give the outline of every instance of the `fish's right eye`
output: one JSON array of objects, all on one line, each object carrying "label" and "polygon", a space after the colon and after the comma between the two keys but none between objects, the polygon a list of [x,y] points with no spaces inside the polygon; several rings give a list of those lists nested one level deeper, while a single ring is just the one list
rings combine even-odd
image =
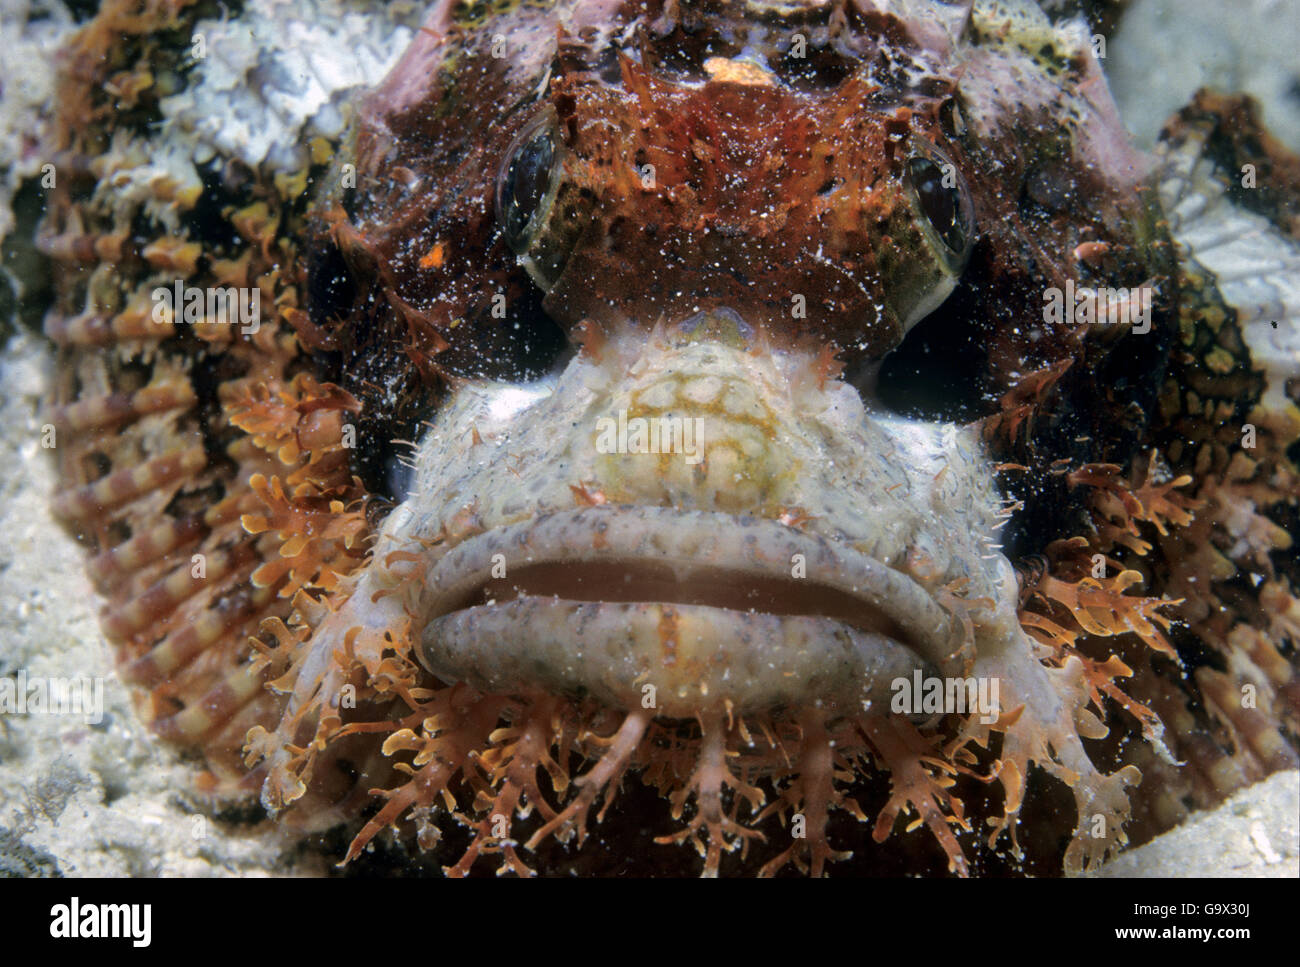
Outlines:
[{"label": "fish's right eye", "polygon": [[548,123],[539,127],[530,127],[512,146],[498,181],[497,196],[498,216],[507,242],[517,254],[526,251],[533,235],[544,219],[548,208],[554,199],[553,176],[557,158],[554,127]]},{"label": "fish's right eye", "polygon": [[497,218],[505,241],[518,257],[519,263],[542,291],[548,292],[563,273],[575,246],[587,227],[594,211],[594,194],[578,183],[570,153],[563,141],[553,113],[547,111],[531,122],[512,142],[497,180],[496,195]]}]

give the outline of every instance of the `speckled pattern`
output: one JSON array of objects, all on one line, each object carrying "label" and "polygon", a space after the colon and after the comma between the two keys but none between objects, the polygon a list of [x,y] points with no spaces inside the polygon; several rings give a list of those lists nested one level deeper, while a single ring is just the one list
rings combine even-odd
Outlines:
[{"label": "speckled pattern", "polygon": [[[1247,779],[1295,763],[1293,528],[1295,328],[1295,256],[1282,205],[1261,211],[1234,195],[1214,126],[1233,106],[1207,103],[1172,127],[1164,155],[1148,158],[1127,146],[1081,23],[1048,21],[1028,3],[850,5],[838,20],[813,4],[740,22],[708,5],[434,6],[421,30],[400,6],[388,24],[350,4],[271,4],[270,17],[298,46],[257,56],[200,6],[135,20],[112,2],[69,50],[56,155],[70,169],[40,235],[60,288],[45,331],[61,349],[54,422],[63,483],[54,505],[95,550],[90,574],[110,602],[102,620],[144,721],[166,739],[204,752],[203,792],[241,802],[254,790],[289,829],[359,828],[349,859],[391,824],[462,874],[491,852],[515,872],[633,872],[638,828],[699,849],[706,871],[1055,872],[1076,869],[1177,820],[1182,801],[1211,802]],[[1054,330],[1039,324],[1045,289],[1066,284],[1155,290],[1150,334],[1111,323]],[[999,716],[887,714],[888,687],[909,664],[919,670],[1000,683]],[[550,124],[556,133],[555,218],[502,232],[499,186],[509,160]],[[173,283],[257,287],[264,312],[256,331],[152,314],[149,294]],[[600,419],[698,420],[705,456],[601,452]],[[956,210],[978,234],[938,227],[916,193],[914,159],[956,168]],[[315,54],[317,40],[353,36],[370,74]],[[184,68],[175,41],[203,27],[224,53]],[[690,852],[665,850],[642,871],[691,871]],[[808,30],[810,72],[788,59],[791,25]],[[1292,161],[1264,138],[1257,161],[1282,174]],[[809,822],[807,840],[789,840],[790,816]],[[370,96],[348,94],[398,65]],[[391,790],[375,814],[368,788]],[[597,809],[622,778],[628,793]],[[1242,707],[1243,682],[1264,704]]]}]

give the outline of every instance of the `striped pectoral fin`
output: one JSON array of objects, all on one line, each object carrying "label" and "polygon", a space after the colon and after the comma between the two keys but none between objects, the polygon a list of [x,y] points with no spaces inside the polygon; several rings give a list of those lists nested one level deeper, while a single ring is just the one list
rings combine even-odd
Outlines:
[{"label": "striped pectoral fin", "polygon": [[1300,716],[1300,696],[1292,685],[1300,671],[1294,648],[1298,628],[1285,617],[1294,609],[1300,572],[1293,550],[1300,529],[1294,507],[1300,492],[1300,475],[1294,461],[1300,423],[1300,158],[1268,135],[1250,98],[1202,93],[1167,125],[1161,150],[1164,164],[1157,188],[1173,237],[1180,245],[1180,333],[1161,404],[1176,438],[1168,449],[1175,471],[1191,473],[1200,505],[1188,541],[1218,550],[1214,572],[1195,573],[1188,557],[1184,583],[1170,591],[1187,599],[1192,631],[1220,657],[1223,669],[1196,668],[1195,680],[1205,706],[1228,732],[1235,751],[1202,771],[1213,772],[1214,791],[1223,796],[1269,772],[1295,763],[1294,724]]}]

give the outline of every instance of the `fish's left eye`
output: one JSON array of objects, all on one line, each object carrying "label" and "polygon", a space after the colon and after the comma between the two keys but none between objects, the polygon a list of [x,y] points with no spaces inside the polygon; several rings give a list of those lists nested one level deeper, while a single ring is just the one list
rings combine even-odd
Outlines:
[{"label": "fish's left eye", "polygon": [[954,166],[949,162],[937,162],[928,156],[915,155],[907,163],[907,182],[914,194],[918,209],[955,261],[962,262],[967,255],[973,233],[973,221],[970,200]]},{"label": "fish's left eye", "polygon": [[975,241],[974,205],[961,173],[943,150],[920,135],[913,136],[896,180],[900,203],[894,208],[897,218],[881,238],[887,249],[876,260],[891,308],[903,333],[937,308],[952,293],[964,273]]}]

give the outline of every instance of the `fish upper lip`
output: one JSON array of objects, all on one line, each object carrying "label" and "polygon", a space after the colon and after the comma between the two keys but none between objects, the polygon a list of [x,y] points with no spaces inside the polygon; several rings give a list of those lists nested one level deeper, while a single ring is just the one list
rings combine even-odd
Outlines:
[{"label": "fish upper lip", "polygon": [[[963,644],[959,622],[912,578],[849,546],[769,519],[718,512],[627,505],[591,507],[555,512],[486,530],[453,546],[427,568],[418,611],[428,623],[485,603],[541,597],[608,605],[636,603],[711,607],[783,617],[829,618],[903,645],[935,667],[944,667]],[[796,555],[802,555],[802,577],[791,576]],[[790,594],[788,604],[778,601],[781,594]]]}]

